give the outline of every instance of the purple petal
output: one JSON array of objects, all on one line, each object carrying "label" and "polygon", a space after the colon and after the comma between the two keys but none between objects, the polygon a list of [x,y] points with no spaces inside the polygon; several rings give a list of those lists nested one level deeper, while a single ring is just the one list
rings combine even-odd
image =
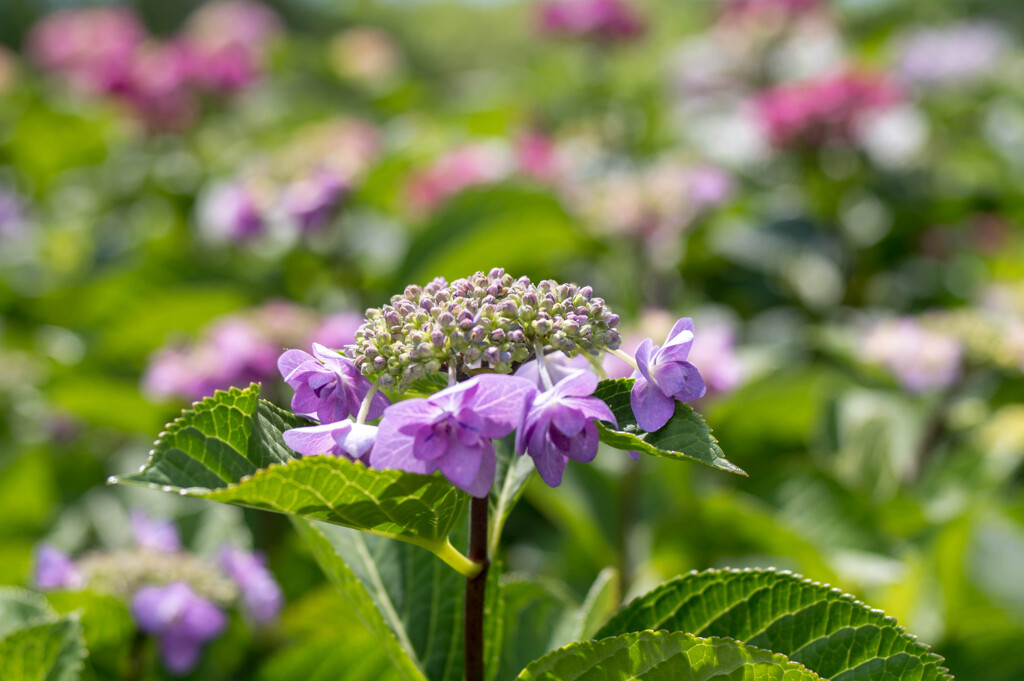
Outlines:
[{"label": "purple petal", "polygon": [[381,417],[386,409],[391,405],[391,403],[387,396],[381,392],[377,392],[371,399],[370,406],[367,416],[367,420],[375,420]]},{"label": "purple petal", "polygon": [[[561,483],[568,460],[566,456],[557,450],[553,443],[549,440],[545,442],[537,442],[537,454],[531,454],[538,472],[545,483],[552,487],[558,487]],[[545,441],[548,438],[540,438]]]},{"label": "purple petal", "polygon": [[597,429],[592,422],[587,422],[581,431],[572,438],[570,447],[566,454],[570,459],[584,463],[590,463],[596,456],[599,443],[599,437]]},{"label": "purple petal", "polygon": [[568,405],[560,404],[550,408],[551,413],[552,423],[560,431],[568,436],[572,436],[582,430],[584,426],[588,422],[585,416],[579,411]]},{"label": "purple petal", "polygon": [[145,512],[136,509],[131,512],[131,521],[135,542],[138,547],[155,551],[172,553],[179,551],[181,547],[180,538],[177,528],[173,522],[166,520],[151,518]]},{"label": "purple petal", "polygon": [[636,351],[635,356],[638,368],[633,377],[636,378],[636,373],[639,372],[640,376],[650,382],[649,368],[652,353],[656,351],[656,347],[651,339],[647,338],[639,345]]},{"label": "purple petal", "polygon": [[83,580],[74,563],[69,556],[54,546],[45,543],[38,546],[35,553],[35,559],[34,582],[39,589],[45,590],[67,588],[77,588],[83,585]]},{"label": "purple petal", "polygon": [[659,363],[653,368],[652,372],[659,388],[662,392],[681,401],[689,401],[703,396],[706,391],[704,381],[696,368],[688,362],[673,362]]},{"label": "purple petal", "polygon": [[598,387],[598,379],[596,375],[589,371],[577,371],[567,375],[555,385],[552,390],[556,398],[575,397],[584,397],[592,395]]},{"label": "purple petal", "polygon": [[493,446],[490,442],[485,440],[480,445],[481,450],[480,463],[475,479],[465,490],[471,495],[479,498],[483,498],[487,497],[493,484],[496,470],[496,458]]},{"label": "purple petal", "polygon": [[606,403],[601,399],[594,397],[576,397],[563,400],[563,404],[577,410],[587,418],[593,420],[598,420],[611,423],[617,428],[618,426],[616,418]]},{"label": "purple petal", "polygon": [[694,327],[692,318],[686,317],[678,320],[673,327],[669,334],[666,342],[663,347],[670,347],[682,344],[688,344],[692,343],[694,332]]},{"label": "purple petal", "polygon": [[332,436],[337,445],[338,449],[354,459],[361,459],[371,450],[376,440],[378,430],[377,426],[348,422],[352,425],[346,429],[339,429],[333,432]]},{"label": "purple petal", "polygon": [[279,371],[286,382],[290,382],[290,378],[296,371],[300,367],[310,362],[315,362],[314,358],[309,354],[297,349],[292,349],[281,354],[277,361]]},{"label": "purple petal", "polygon": [[147,633],[160,635],[173,629],[175,623],[181,616],[188,604],[188,600],[193,596],[191,589],[185,583],[177,582],[162,587],[152,586],[143,587],[137,591],[132,600],[132,614],[140,629]]},{"label": "purple petal", "polygon": [[[456,439],[450,440],[446,452],[437,462],[441,471],[455,486],[468,492],[475,482],[479,484],[477,479],[481,464],[485,447],[488,443],[484,442],[471,446],[464,445]],[[483,496],[478,493],[473,496]],[[487,490],[491,489],[488,484]]]},{"label": "purple petal", "polygon": [[648,432],[657,431],[671,419],[675,408],[675,400],[665,395],[655,386],[642,378],[638,378],[635,382],[630,395],[631,406],[639,427]]},{"label": "purple petal", "polygon": [[435,463],[418,459],[414,454],[415,434],[423,426],[433,425],[433,421],[439,412],[439,408],[425,399],[409,399],[390,406],[385,412],[379,426],[375,445],[370,453],[370,465],[374,468],[403,470],[409,472],[428,474],[436,470]]},{"label": "purple petal", "polygon": [[193,594],[177,625],[179,630],[190,638],[202,641],[211,639],[219,635],[225,627],[227,622],[225,614],[213,603]]},{"label": "purple petal", "polygon": [[435,426],[423,426],[418,430],[414,440],[413,449],[416,458],[425,461],[433,461],[445,454],[449,445],[449,439],[444,434],[443,428]]},{"label": "purple petal", "polygon": [[522,420],[527,400],[537,392],[536,387],[527,380],[507,375],[485,374],[476,377],[467,383],[477,381],[478,389],[463,404],[485,417],[482,432],[485,437],[492,438],[504,437],[514,430]]},{"label": "purple petal", "polygon": [[167,669],[175,675],[185,675],[197,665],[202,648],[202,642],[178,635],[168,634],[160,638],[161,656]]},{"label": "purple petal", "polygon": [[303,455],[310,456],[324,454],[337,455],[338,451],[335,433],[347,430],[351,423],[344,421],[340,423],[330,423],[313,426],[296,428],[284,431],[283,436],[284,441],[290,448]]}]

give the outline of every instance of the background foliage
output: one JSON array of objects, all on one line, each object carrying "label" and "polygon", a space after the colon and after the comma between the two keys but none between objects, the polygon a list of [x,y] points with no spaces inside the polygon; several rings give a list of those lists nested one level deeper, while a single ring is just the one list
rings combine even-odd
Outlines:
[{"label": "background foliage", "polygon": [[[501,679],[585,631],[632,636],[635,629],[612,627],[599,603],[632,599],[667,579],[711,567],[777,567],[834,585],[883,610],[938,650],[957,679],[1017,680],[1024,672],[1013,646],[1024,634],[1022,459],[1024,455],[1024,235],[1024,195],[1017,180],[1024,152],[1022,8],[1007,2],[834,2],[781,23],[728,23],[720,2],[636,0],[648,28],[642,37],[617,46],[539,36],[533,2],[270,2],[284,23],[256,83],[232,95],[204,97],[194,119],[167,130],[115,98],[80,93],[28,56],[28,32],[46,13],[79,3],[13,1],[0,8],[0,253],[0,584],[30,586],[34,546],[45,539],[74,554],[123,548],[130,539],[126,509],[139,507],[177,519],[186,543],[201,553],[225,542],[258,547],[284,588],[287,606],[277,625],[254,631],[236,620],[208,651],[193,678],[386,678],[396,670],[321,566],[353,537],[342,531],[321,536],[318,556],[302,540],[320,527],[253,510],[227,509],[143,489],[101,488],[107,476],[143,465],[152,437],[203,389],[265,380],[264,395],[285,406],[288,398],[260,349],[309,345],[323,320],[378,304],[407,285],[502,266],[512,273],[589,283],[639,336],[664,337],[658,310],[695,317],[697,344],[717,330],[727,339],[696,362],[706,376],[736,365],[697,406],[729,459],[747,478],[653,456],[634,463],[618,450],[602,450],[593,466],[570,466],[559,490],[531,481],[506,526],[507,593],[528,615],[505,623]],[[245,177],[272,195],[293,180],[265,170],[348,154],[366,141],[361,132],[323,133],[323,123],[363,120],[376,141],[323,225],[304,233],[275,228],[255,239],[221,239],[204,208],[220,185]],[[898,84],[899,102],[855,121],[855,129],[773,145],[751,107],[760,92],[841,72],[851,66]],[[11,588],[0,597],[39,610],[39,625],[61,630],[60,664],[77,664],[85,640],[87,679],[122,672],[133,642],[130,624],[116,602],[96,605],[118,615],[77,621],[68,594],[51,594],[48,604]],[[908,53],[920,30],[965,26],[983,26],[983,45],[941,38],[949,53],[990,56],[967,66],[930,57],[931,73],[914,68]],[[199,1],[131,3],[157,41],[175,36]],[[371,593],[395,604],[417,653],[443,672],[446,659],[434,641],[418,640],[425,612],[409,611],[409,594]],[[398,566],[436,560],[417,548],[378,541],[364,550],[393,553]],[[713,201],[700,199],[695,177],[711,168],[723,188]],[[237,367],[205,360],[204,347],[248,360]],[[580,622],[555,622],[549,613],[578,607]],[[468,172],[444,158],[469,146]],[[367,65],[368,45],[392,56]]]}]

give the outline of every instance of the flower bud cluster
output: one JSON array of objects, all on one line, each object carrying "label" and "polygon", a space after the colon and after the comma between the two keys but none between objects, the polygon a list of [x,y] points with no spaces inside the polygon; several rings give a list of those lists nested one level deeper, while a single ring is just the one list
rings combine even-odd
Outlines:
[{"label": "flower bud cluster", "polygon": [[535,285],[526,277],[516,279],[498,267],[487,273],[480,272],[450,283],[440,277],[423,287],[410,286],[387,305],[368,310],[366,320],[356,333],[356,343],[345,347],[345,352],[368,379],[379,379],[382,388],[403,391],[419,378],[445,369],[459,373],[470,373],[480,369],[509,374],[520,364],[534,356],[537,346],[571,355],[596,354],[619,347],[618,317],[607,308],[602,298],[594,297],[592,288],[544,280]]}]

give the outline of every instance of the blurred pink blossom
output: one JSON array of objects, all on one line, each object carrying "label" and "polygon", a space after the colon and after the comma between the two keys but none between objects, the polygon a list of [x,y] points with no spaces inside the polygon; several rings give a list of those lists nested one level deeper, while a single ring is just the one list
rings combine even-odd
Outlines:
[{"label": "blurred pink blossom", "polygon": [[636,38],[643,34],[645,27],[643,19],[637,10],[625,0],[546,0],[538,5],[537,16],[539,30],[544,34],[558,37],[590,39],[600,42],[617,42]]},{"label": "blurred pink blossom", "polygon": [[448,198],[470,187],[499,181],[509,176],[514,168],[509,149],[495,144],[475,143],[456,148],[442,156],[426,169],[414,175],[407,186],[408,198],[414,209],[421,212],[430,212]]},{"label": "blurred pink blossom", "polygon": [[857,125],[865,114],[887,108],[901,101],[901,91],[885,78],[872,74],[847,71],[817,79],[778,86],[762,92],[756,97],[755,104],[763,128],[773,144],[780,147],[804,144],[818,144],[832,140],[847,140],[854,137]]},{"label": "blurred pink blossom", "polygon": [[884,365],[907,391],[917,393],[946,388],[953,384],[962,375],[963,349],[961,342],[955,338],[926,328],[916,319],[906,317],[878,322],[869,329],[863,341],[863,358],[869,362]]}]

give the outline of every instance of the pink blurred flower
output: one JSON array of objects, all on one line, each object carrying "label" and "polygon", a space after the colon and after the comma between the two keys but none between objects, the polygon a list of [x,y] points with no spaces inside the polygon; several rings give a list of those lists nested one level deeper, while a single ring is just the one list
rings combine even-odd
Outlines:
[{"label": "pink blurred flower", "polygon": [[960,376],[962,371],[963,345],[955,338],[926,328],[916,319],[905,317],[881,321],[870,328],[863,340],[863,358],[869,362],[884,365],[907,391],[918,393],[950,387]]},{"label": "pink blurred flower", "polygon": [[150,128],[158,130],[178,130],[186,128],[194,121],[198,113],[198,102],[193,86],[193,74],[196,68],[193,55],[186,44],[179,42],[164,43],[148,43],[136,51],[130,64],[123,90],[119,93],[133,105],[134,109]]},{"label": "pink blurred flower", "polygon": [[203,5],[190,16],[182,35],[194,54],[197,64],[196,79],[201,86],[214,92],[231,92],[250,86],[261,76],[268,46],[281,33],[281,21],[274,12],[262,4],[240,0],[223,0]]},{"label": "pink blurred flower", "polygon": [[34,61],[42,68],[62,76],[74,87],[86,92],[107,94],[121,92],[128,82],[132,61],[136,51],[147,38],[147,31],[131,10],[121,7],[98,7],[94,8],[60,10],[46,16],[33,27],[28,37],[28,51]]},{"label": "pink blurred flower", "polygon": [[522,135],[516,140],[515,151],[517,168],[525,175],[546,183],[554,183],[563,172],[563,163],[559,157],[558,148],[555,141],[546,135],[537,132],[529,131]]},{"label": "pink blurred flower", "polygon": [[901,92],[893,83],[877,75],[847,71],[817,79],[779,86],[762,92],[756,97],[755,104],[762,126],[773,144],[781,147],[805,144],[819,144],[831,140],[849,140],[855,136],[857,125],[866,114],[890,107],[901,100]]},{"label": "pink blurred flower", "polygon": [[642,18],[636,9],[624,0],[546,0],[538,6],[537,17],[539,29],[544,34],[558,37],[587,39],[602,42],[618,42],[636,38],[643,34],[645,26]]},{"label": "pink blurred flower", "polygon": [[508,177],[514,168],[507,148],[484,143],[477,143],[459,147],[442,156],[428,168],[414,175],[407,187],[409,201],[416,210],[429,213],[448,198],[470,187],[495,182]]}]

